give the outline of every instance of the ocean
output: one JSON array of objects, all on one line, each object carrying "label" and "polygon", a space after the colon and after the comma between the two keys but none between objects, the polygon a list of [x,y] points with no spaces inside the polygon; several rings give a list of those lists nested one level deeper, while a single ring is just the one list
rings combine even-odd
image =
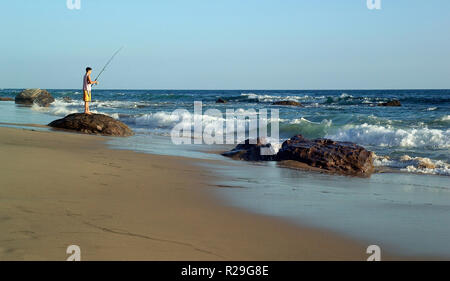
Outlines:
[{"label": "ocean", "polygon": [[[387,251],[405,254],[450,257],[450,90],[94,90],[91,111],[106,114],[127,124],[136,132],[136,136],[124,139],[112,137],[109,143],[113,148],[134,150],[143,152],[220,160],[216,166],[206,168],[217,174],[217,184],[225,188],[217,188],[216,195],[225,203],[254,212],[277,217],[337,232],[371,244],[377,244]],[[216,153],[234,147],[226,144],[208,145],[204,144],[174,145],[170,138],[171,130],[183,120],[183,113],[172,113],[177,109],[194,110],[194,101],[202,101],[204,112],[209,109],[218,109],[224,116],[210,115],[203,116],[203,126],[214,126],[225,117],[226,109],[233,110],[239,114],[247,114],[250,110],[279,109],[279,143],[298,133],[308,138],[330,138],[334,140],[355,142],[376,153],[374,164],[380,172],[367,179],[307,172],[281,167],[275,163],[248,163],[226,159]],[[57,100],[48,108],[15,106],[14,102],[0,102],[0,123],[45,124],[68,114],[83,111],[82,94],[80,90],[48,90]],[[282,106],[272,105],[273,101],[299,101],[304,107]],[[402,107],[382,107],[376,105],[394,99],[401,101]],[[0,89],[0,96],[13,97],[22,89]],[[218,98],[228,100],[223,104],[215,103]]]}]

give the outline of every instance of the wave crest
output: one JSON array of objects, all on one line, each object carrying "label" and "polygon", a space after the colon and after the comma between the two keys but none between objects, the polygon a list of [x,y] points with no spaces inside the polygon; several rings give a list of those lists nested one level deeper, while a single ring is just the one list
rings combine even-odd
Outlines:
[{"label": "wave crest", "polygon": [[361,125],[347,125],[340,129],[335,134],[329,134],[325,137],[328,138],[344,141],[349,141],[364,145],[391,147],[423,147],[446,148],[450,148],[450,129],[444,130],[424,128],[398,129],[388,126],[370,125],[365,123]]}]

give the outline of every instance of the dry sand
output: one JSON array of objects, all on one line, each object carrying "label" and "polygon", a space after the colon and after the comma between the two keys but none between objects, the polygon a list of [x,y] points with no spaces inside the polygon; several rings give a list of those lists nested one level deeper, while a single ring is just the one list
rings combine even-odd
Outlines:
[{"label": "dry sand", "polygon": [[208,171],[201,169],[193,159],[142,154],[129,151],[111,150],[107,148],[102,137],[66,133],[35,131],[0,127],[0,260],[66,260],[66,247],[73,244],[81,246],[81,260],[366,260],[365,245],[343,238],[331,233],[293,225],[276,218],[257,215],[222,204],[212,196],[214,185]]}]

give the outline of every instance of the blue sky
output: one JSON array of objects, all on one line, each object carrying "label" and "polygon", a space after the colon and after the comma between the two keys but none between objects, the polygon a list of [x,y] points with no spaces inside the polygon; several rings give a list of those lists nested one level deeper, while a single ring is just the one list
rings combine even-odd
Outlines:
[{"label": "blue sky", "polygon": [[126,46],[102,76],[100,88],[143,89],[345,89],[450,88],[450,0],[382,0],[382,10],[367,10],[366,0],[131,0],[81,0],[81,10],[67,10],[66,0],[1,0],[0,7],[1,40],[0,47],[0,88],[78,88],[86,65],[94,67],[94,76],[119,46]]}]

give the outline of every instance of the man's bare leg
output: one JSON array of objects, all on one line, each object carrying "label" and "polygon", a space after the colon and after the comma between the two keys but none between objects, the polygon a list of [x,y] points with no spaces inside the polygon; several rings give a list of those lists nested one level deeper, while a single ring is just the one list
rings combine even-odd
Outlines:
[{"label": "man's bare leg", "polygon": [[85,102],[85,114],[91,114],[90,110],[89,109],[89,102]]}]

